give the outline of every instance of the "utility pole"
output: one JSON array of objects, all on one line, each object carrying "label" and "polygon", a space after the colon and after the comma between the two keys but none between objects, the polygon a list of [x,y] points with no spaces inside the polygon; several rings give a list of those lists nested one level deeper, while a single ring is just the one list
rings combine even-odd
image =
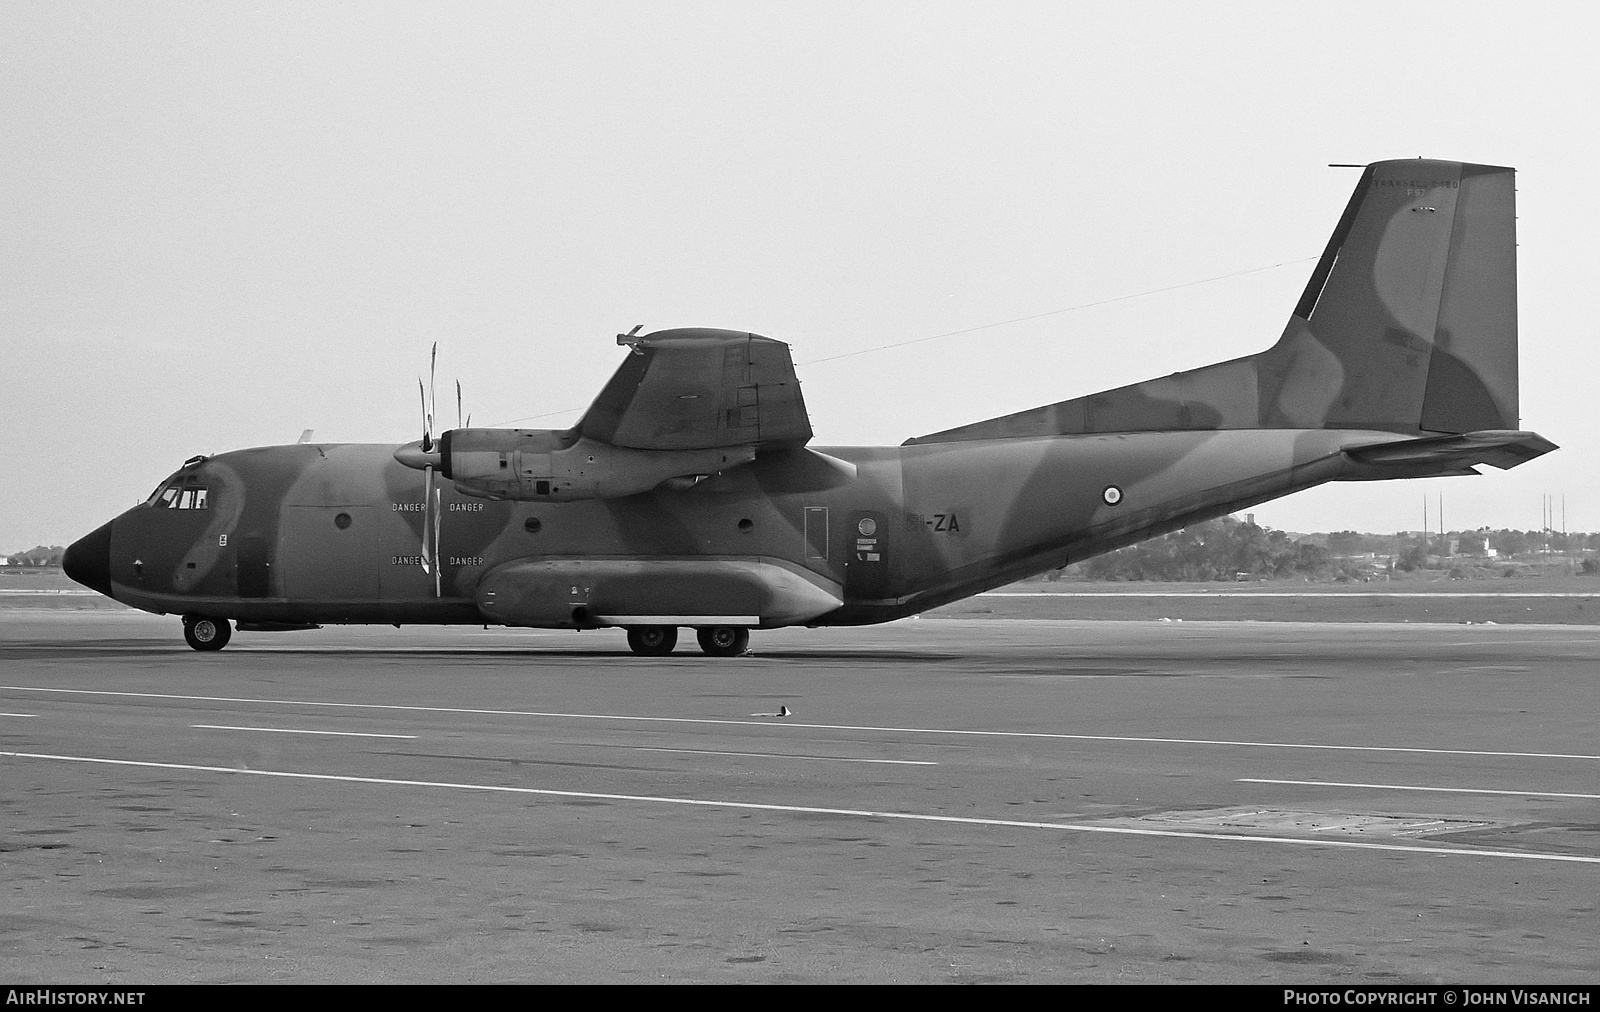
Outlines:
[{"label": "utility pole", "polygon": [[1448,530],[1443,509],[1442,491],[1438,495],[1438,520],[1441,554],[1443,556],[1451,556],[1451,551],[1448,536]]}]

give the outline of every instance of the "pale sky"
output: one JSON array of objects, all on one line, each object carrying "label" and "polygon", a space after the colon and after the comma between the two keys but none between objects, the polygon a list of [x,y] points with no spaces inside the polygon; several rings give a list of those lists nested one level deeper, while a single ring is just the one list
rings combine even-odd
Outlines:
[{"label": "pale sky", "polygon": [[[1265,349],[1277,338],[1357,178],[1326,163],[1423,156],[1518,167],[1523,424],[1564,447],[1516,470],[1477,477],[1331,485],[1254,509],[1259,522],[1296,531],[1419,528],[1423,498],[1443,494],[1448,526],[1538,527],[1543,494],[1565,496],[1569,529],[1600,530],[1595,325],[1580,311],[1600,271],[1595,171],[1600,19],[1592,4],[1350,3],[627,3],[0,3],[0,371],[11,475],[0,487],[0,552],[74,540],[132,504],[190,455],[293,440],[403,442],[421,435],[415,380],[438,340],[442,424],[456,424],[451,383],[460,378],[474,423],[560,427],[574,422],[621,360],[618,331],[704,325],[747,330],[791,343],[819,445],[897,444],[908,437]],[[848,353],[1246,271],[1233,278],[848,358]]]}]

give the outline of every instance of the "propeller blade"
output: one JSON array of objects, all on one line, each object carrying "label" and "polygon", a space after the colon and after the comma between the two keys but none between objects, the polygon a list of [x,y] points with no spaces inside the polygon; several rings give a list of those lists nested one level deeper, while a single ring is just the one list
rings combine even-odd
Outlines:
[{"label": "propeller blade", "polygon": [[[442,517],[440,507],[440,490],[436,486],[432,491],[428,505],[432,520],[432,536],[434,559],[434,589],[436,598],[442,596],[442,576],[441,529]],[[432,470],[429,474],[431,484]]]},{"label": "propeller blade", "polygon": [[431,452],[432,448],[431,433],[431,419],[428,411],[426,391],[419,376],[419,396],[421,400],[424,426],[421,444],[423,452]]},{"label": "propeller blade", "polygon": [[[396,452],[396,458],[409,466],[421,466],[425,473],[423,527],[421,537],[421,559],[424,572],[433,576],[435,598],[442,595],[442,568],[439,557],[439,545],[441,533],[440,496],[435,480],[435,468],[432,460],[422,455],[431,454],[435,445],[432,435],[436,398],[437,341],[430,352],[430,371],[428,383],[425,387],[419,375],[419,393],[423,409],[424,431],[420,446],[421,454],[414,455],[408,446]],[[458,417],[462,406],[459,380],[457,384],[458,406]]]},{"label": "propeller blade", "polygon": [[422,565],[425,573],[432,573],[433,554],[430,535],[432,528],[431,520],[433,489],[433,467],[429,465],[424,467],[425,478],[424,495],[424,522],[421,534],[421,551]]},{"label": "propeller blade", "polygon": [[456,388],[458,407],[458,427],[465,427],[462,415],[462,389],[459,379],[455,383]]}]

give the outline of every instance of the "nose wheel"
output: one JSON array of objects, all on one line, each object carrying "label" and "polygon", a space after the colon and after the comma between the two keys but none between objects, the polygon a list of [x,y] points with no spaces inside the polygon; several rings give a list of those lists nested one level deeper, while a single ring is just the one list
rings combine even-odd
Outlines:
[{"label": "nose wheel", "polygon": [[747,650],[749,639],[749,630],[742,627],[706,627],[697,629],[697,640],[703,652],[709,656],[726,657],[739,656]]},{"label": "nose wheel", "polygon": [[190,647],[198,651],[220,651],[231,639],[232,628],[227,620],[191,614],[183,617],[184,638]]}]

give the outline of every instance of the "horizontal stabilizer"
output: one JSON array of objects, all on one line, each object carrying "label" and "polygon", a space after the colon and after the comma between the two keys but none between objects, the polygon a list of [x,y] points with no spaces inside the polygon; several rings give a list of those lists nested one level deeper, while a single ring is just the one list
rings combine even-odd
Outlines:
[{"label": "horizontal stabilizer", "polygon": [[1555,444],[1533,432],[1505,430],[1483,430],[1463,434],[1410,439],[1351,448],[1344,451],[1347,458],[1363,468],[1352,479],[1357,480],[1399,477],[1419,477],[1477,473],[1473,467],[1485,464],[1501,469],[1510,469],[1557,448]]}]

